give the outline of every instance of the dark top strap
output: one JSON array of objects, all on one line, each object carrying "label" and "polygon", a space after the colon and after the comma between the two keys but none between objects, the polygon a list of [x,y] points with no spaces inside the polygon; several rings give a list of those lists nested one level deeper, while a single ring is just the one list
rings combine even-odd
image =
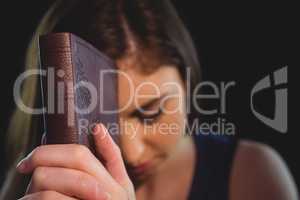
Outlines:
[{"label": "dark top strap", "polygon": [[231,168],[234,155],[237,144],[236,138],[231,136],[215,135],[205,135],[200,133],[193,135],[197,150],[197,158],[196,164],[195,173],[192,184],[190,193],[189,200],[228,200],[229,194],[229,181]]}]

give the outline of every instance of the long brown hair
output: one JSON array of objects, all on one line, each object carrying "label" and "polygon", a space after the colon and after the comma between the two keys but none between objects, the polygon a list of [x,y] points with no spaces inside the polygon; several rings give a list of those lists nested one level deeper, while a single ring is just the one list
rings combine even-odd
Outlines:
[{"label": "long brown hair", "polygon": [[[25,70],[38,68],[38,37],[49,32],[71,32],[88,41],[101,51],[113,59],[118,59],[133,54],[142,65],[145,70],[152,69],[159,64],[171,64],[177,67],[184,80],[187,67],[191,69],[191,88],[193,88],[200,78],[200,68],[196,51],[191,38],[189,34],[176,12],[173,6],[169,0],[71,0],[57,0],[51,7],[43,17],[34,34],[26,52]],[[6,160],[7,170],[7,176],[0,194],[0,199],[15,199],[23,194],[28,181],[28,177],[24,177],[16,173],[15,166],[17,161],[39,144],[41,134],[38,128],[40,122],[38,116],[27,114],[17,108],[12,117],[8,130],[8,137],[6,143],[6,155],[9,155]],[[36,106],[39,96],[38,77],[32,77],[24,82],[22,93],[22,99],[25,104],[30,107]],[[132,53],[130,49],[129,40],[133,41],[137,49]],[[193,108],[188,120],[190,121],[197,116]]]}]

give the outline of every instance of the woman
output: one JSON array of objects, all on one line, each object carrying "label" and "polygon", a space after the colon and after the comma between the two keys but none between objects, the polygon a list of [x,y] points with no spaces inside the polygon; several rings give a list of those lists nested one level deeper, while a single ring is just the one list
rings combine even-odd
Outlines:
[{"label": "woman", "polygon": [[[193,90],[199,80],[199,64],[191,38],[168,0],[76,0],[72,1],[57,1],[49,10],[38,27],[27,52],[27,69],[37,68],[37,36],[52,32],[71,32],[86,40],[115,61],[118,69],[126,74],[132,82],[131,86],[123,76],[119,76],[118,85],[119,107],[124,108],[119,114],[121,131],[117,146],[101,123],[93,127],[93,135],[96,147],[95,155],[82,145],[39,145],[40,131],[37,118],[17,110],[11,122],[9,130],[8,151],[12,156],[6,161],[11,168],[1,194],[2,199],[14,199],[19,198],[25,200],[42,199],[112,199],[116,200],[151,199],[167,200],[172,199],[229,199],[233,200],[244,199],[297,199],[294,183],[283,161],[270,147],[250,141],[240,141],[222,136],[204,136],[197,131],[187,132],[197,117],[195,105],[189,113],[186,108],[187,93],[186,86],[189,82]],[[23,99],[28,106],[34,106],[39,96],[37,78],[31,78],[24,84]],[[169,125],[166,130],[144,129],[149,126],[156,127],[161,124]],[[132,102],[129,90],[132,86],[136,92],[135,96],[143,96]],[[189,65],[191,80],[185,77]],[[133,129],[125,129],[125,124],[133,125]],[[15,168],[15,161],[25,157]],[[152,84],[141,87],[145,80]],[[30,177],[20,175],[33,173]],[[170,125],[176,125],[170,131]],[[103,162],[98,161],[100,156]]]}]

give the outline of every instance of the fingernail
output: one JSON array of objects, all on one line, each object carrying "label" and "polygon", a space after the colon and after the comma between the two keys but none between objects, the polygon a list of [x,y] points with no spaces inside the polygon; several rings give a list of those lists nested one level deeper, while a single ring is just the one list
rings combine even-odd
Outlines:
[{"label": "fingernail", "polygon": [[93,133],[97,133],[99,130],[99,124],[95,124],[92,129],[92,131]]},{"label": "fingernail", "polygon": [[16,167],[19,172],[21,173],[25,172],[26,168],[26,158],[23,159],[18,163]]},{"label": "fingernail", "polygon": [[102,132],[101,135],[102,133],[101,139],[105,139],[109,133],[106,127],[102,124],[100,124]]}]

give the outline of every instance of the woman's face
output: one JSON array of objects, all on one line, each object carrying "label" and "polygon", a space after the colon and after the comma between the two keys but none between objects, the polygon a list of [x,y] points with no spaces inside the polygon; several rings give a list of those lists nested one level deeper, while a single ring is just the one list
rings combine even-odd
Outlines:
[{"label": "woman's face", "polygon": [[180,76],[178,69],[174,66],[161,66],[153,72],[149,73],[145,73],[141,72],[139,67],[134,65],[130,60],[124,60],[116,62],[120,71],[118,79],[119,93],[118,92],[119,100],[121,133],[119,140],[119,144],[130,175],[135,179],[139,180],[143,180],[152,175],[172,156],[183,137],[186,117],[185,104],[185,95],[184,84]]}]

